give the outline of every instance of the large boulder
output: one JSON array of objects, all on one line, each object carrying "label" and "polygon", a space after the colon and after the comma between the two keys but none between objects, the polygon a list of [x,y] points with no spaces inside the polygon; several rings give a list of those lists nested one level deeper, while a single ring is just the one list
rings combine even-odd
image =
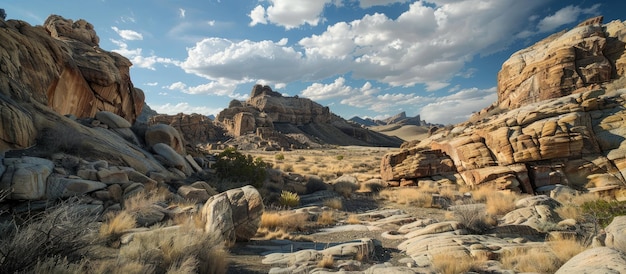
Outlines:
[{"label": "large boulder", "polygon": [[197,114],[186,114],[181,113],[174,115],[170,115],[162,114],[153,116],[149,118],[148,125],[163,124],[169,125],[179,131],[185,141],[190,145],[203,144],[220,141],[224,141],[224,130],[205,115]]},{"label": "large boulder", "polygon": [[9,199],[38,200],[46,198],[46,194],[47,178],[51,175],[54,168],[54,163],[47,159],[31,157],[23,157],[19,158],[3,158],[3,164],[7,166],[6,170],[0,179],[0,190],[7,191]]},{"label": "large boulder", "polygon": [[153,147],[157,144],[160,143],[166,144],[180,154],[185,154],[185,144],[179,132],[173,127],[169,125],[165,124],[156,124],[151,126],[146,130],[145,135],[145,139],[147,147]]},{"label": "large boulder", "polygon": [[626,216],[616,216],[613,220],[605,229],[606,234],[605,243],[606,246],[619,250],[626,253]]},{"label": "large boulder", "polygon": [[227,244],[232,244],[236,241],[247,241],[255,235],[259,225],[264,209],[262,198],[257,190],[251,186],[244,187],[230,190],[211,197],[207,200],[202,209],[202,219],[205,224],[205,232],[221,235],[223,241]]},{"label": "large boulder", "polygon": [[583,251],[570,259],[557,270],[554,274],[588,273],[626,273],[626,253],[621,251],[606,247],[598,247]]}]

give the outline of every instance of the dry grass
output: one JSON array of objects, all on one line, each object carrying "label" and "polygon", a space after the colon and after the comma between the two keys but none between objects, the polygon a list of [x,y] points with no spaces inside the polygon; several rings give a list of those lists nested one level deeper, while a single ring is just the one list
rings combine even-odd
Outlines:
[{"label": "dry grass", "polygon": [[460,258],[452,254],[444,253],[441,253],[433,255],[432,262],[434,268],[439,272],[437,273],[450,274],[465,273],[477,268],[484,259],[478,259],[476,260],[468,258]]},{"label": "dry grass", "polygon": [[110,214],[100,228],[99,233],[100,237],[105,238],[117,238],[127,231],[136,227],[137,225],[135,218],[131,214],[126,211],[121,211],[116,213]]},{"label": "dry grass", "polygon": [[350,198],[355,191],[359,189],[358,185],[351,182],[341,181],[342,182],[338,182],[333,185],[333,190],[342,196],[346,198]]},{"label": "dry grass", "polygon": [[300,203],[300,198],[298,194],[293,192],[287,191],[282,191],[279,200],[280,205],[286,206],[289,207],[295,207],[299,205]]},{"label": "dry grass", "polygon": [[552,250],[552,251],[560,261],[562,265],[563,264],[576,255],[582,252],[588,248],[575,239],[562,239],[548,242],[548,244]]},{"label": "dry grass", "polygon": [[333,209],[340,210],[343,208],[342,200],[339,198],[331,198],[324,201],[323,204],[325,206]]},{"label": "dry grass", "polygon": [[390,201],[402,204],[414,205],[418,207],[432,207],[432,194],[424,191],[419,188],[399,188],[397,189],[385,189],[380,192],[380,196],[385,198]]},{"label": "dry grass", "polygon": [[265,228],[282,228],[288,230],[298,230],[302,229],[306,226],[309,217],[307,213],[278,212],[265,211],[261,217],[260,227]]},{"label": "dry grass", "polygon": [[521,198],[521,194],[514,192],[510,191],[506,191],[496,190],[490,187],[482,187],[472,191],[472,198],[478,202],[482,202],[486,204],[486,212],[490,215],[497,216],[505,214],[515,209],[515,202]]},{"label": "dry grass", "polygon": [[333,269],[334,267],[334,259],[332,255],[326,255],[318,262],[317,266],[321,268]]},{"label": "dry grass", "polygon": [[504,250],[501,254],[500,260],[505,269],[511,269],[517,272],[550,273],[554,273],[562,264],[558,257],[548,249],[544,248],[530,247],[517,247]]},{"label": "dry grass", "polygon": [[555,211],[561,218],[566,219],[573,219],[579,221],[583,221],[584,219],[583,211],[580,207],[580,206],[572,204],[565,204],[555,209]]},{"label": "dry grass", "polygon": [[277,229],[259,228],[256,233],[255,237],[259,237],[268,240],[278,239],[283,240],[299,241],[303,242],[305,241],[312,242],[313,240],[307,236],[299,235],[294,235],[284,230],[283,228]]},{"label": "dry grass", "polygon": [[148,207],[159,202],[166,201],[171,193],[167,188],[160,187],[151,191],[142,191],[135,195],[124,200],[124,210],[131,211],[136,211],[146,207]]},{"label": "dry grass", "polygon": [[362,222],[359,219],[358,215],[354,214],[350,214],[346,220],[346,223],[351,224],[359,224]]},{"label": "dry grass", "polygon": [[137,234],[129,244],[120,250],[119,256],[121,263],[132,262],[138,262],[141,264],[154,264],[157,273],[163,273],[169,269],[178,270],[193,268],[192,273],[226,273],[228,264],[227,253],[222,246],[216,245],[212,235],[201,232],[203,231],[192,229],[179,229],[177,230],[166,230],[142,234]]},{"label": "dry grass", "polygon": [[335,223],[334,213],[333,212],[329,210],[324,210],[318,217],[317,222],[318,224],[328,226],[326,225],[331,225]]}]

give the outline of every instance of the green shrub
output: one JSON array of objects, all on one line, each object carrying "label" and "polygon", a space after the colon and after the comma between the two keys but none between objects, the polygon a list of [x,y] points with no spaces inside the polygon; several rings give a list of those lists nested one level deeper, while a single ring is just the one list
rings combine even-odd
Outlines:
[{"label": "green shrub", "polygon": [[343,160],[344,158],[344,156],[342,155],[337,155],[336,158],[338,160]]},{"label": "green shrub", "polygon": [[284,206],[290,207],[294,207],[299,205],[300,201],[300,198],[297,193],[286,191],[282,191],[281,196],[279,200],[279,203]]},{"label": "green shrub", "polygon": [[605,227],[610,224],[615,216],[626,215],[626,202],[613,201],[609,201],[598,199],[598,200],[586,202],[581,205],[582,210],[585,217],[590,218],[592,222],[603,227]]},{"label": "green shrub", "polygon": [[279,153],[274,156],[275,160],[281,161],[285,159],[285,158],[284,154],[280,153]]},{"label": "green shrub", "polygon": [[247,182],[256,187],[261,187],[267,176],[266,168],[267,166],[265,162],[260,158],[253,159],[252,155],[244,155],[236,150],[235,148],[228,148],[217,155],[217,160],[214,166],[217,174],[220,178],[233,180]]}]

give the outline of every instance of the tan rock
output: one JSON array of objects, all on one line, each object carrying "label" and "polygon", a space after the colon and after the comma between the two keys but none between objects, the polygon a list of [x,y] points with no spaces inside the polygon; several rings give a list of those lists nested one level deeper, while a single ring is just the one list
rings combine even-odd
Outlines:
[{"label": "tan rock", "polygon": [[177,153],[182,155],[185,154],[185,142],[181,137],[179,132],[173,127],[169,125],[163,124],[156,124],[151,126],[146,130],[145,135],[145,139],[147,147],[154,147],[156,144],[161,143],[165,144],[174,149]]},{"label": "tan rock", "polygon": [[607,247],[598,247],[594,248],[588,249],[573,257],[560,267],[555,273],[558,274],[585,273],[626,273],[626,253]]},{"label": "tan rock", "polygon": [[46,198],[47,180],[52,172],[54,165],[50,160],[32,157],[22,157],[20,158],[8,158],[2,159],[6,169],[0,178],[0,189],[8,192],[8,198],[11,199],[38,200]]}]

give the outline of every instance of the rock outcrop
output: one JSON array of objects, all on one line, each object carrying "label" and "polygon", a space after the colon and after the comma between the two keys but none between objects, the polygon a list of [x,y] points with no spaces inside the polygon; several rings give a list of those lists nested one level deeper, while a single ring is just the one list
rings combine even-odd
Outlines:
[{"label": "rock outcrop", "polygon": [[53,111],[62,115],[71,115],[81,118],[93,117],[99,111],[109,111],[118,115],[132,123],[140,113],[144,103],[144,95],[141,90],[133,87],[129,74],[130,60],[116,53],[103,50],[98,47],[99,39],[91,24],[83,20],[74,21],[52,14],[42,26],[32,26],[25,22],[16,20],[0,21],[0,40],[3,41],[0,46],[0,61],[4,77],[0,77],[0,111],[2,118],[0,125],[0,150],[29,147],[33,145],[41,127],[39,124],[38,111],[31,106],[37,104],[48,107]]},{"label": "rock outcrop", "polygon": [[525,50],[515,53],[503,66],[499,76],[499,100],[494,106],[482,111],[467,122],[438,130],[425,140],[384,157],[381,163],[381,176],[385,180],[398,182],[402,180],[432,180],[433,176],[443,176],[471,186],[490,185],[500,189],[515,189],[530,193],[552,189],[556,185],[565,185],[578,190],[588,190],[613,193],[615,189],[626,187],[626,141],[626,96],[624,66],[626,38],[621,33],[626,30],[626,25],[622,22],[615,21],[605,25],[600,24],[602,18],[596,18],[569,31],[553,35]]},{"label": "rock outcrop", "polygon": [[195,146],[199,144],[203,144],[222,141],[226,140],[225,132],[224,129],[206,116],[198,114],[186,114],[180,113],[175,115],[158,114],[151,117],[147,121],[149,125],[164,124],[171,126],[181,133],[186,145]]},{"label": "rock outcrop", "polygon": [[252,90],[250,98],[244,102],[233,100],[227,109],[220,112],[216,117],[216,121],[222,124],[229,134],[235,137],[239,137],[252,134],[260,137],[261,141],[277,143],[281,147],[288,147],[302,148],[311,147],[311,143],[318,144],[386,146],[399,146],[401,142],[400,138],[386,136],[357,126],[331,113],[328,107],[324,107],[310,99],[294,97],[286,97],[267,86],[255,85]]}]

